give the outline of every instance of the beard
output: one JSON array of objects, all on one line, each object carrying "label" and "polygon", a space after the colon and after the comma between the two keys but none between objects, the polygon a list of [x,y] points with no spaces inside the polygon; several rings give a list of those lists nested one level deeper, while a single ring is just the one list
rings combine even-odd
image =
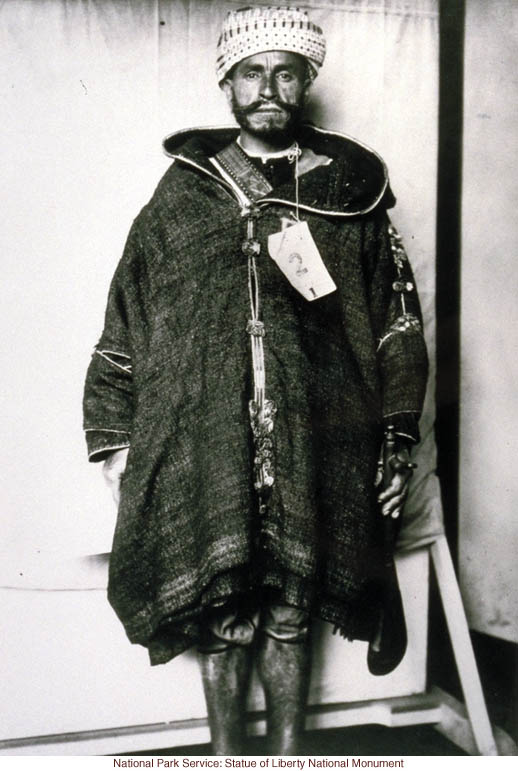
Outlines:
[{"label": "beard", "polygon": [[[289,104],[278,99],[267,101],[259,100],[244,107],[237,103],[234,93],[232,93],[231,105],[233,114],[239,126],[250,134],[282,148],[293,139],[302,120],[303,104]],[[282,111],[281,112],[262,115],[256,112],[260,107],[264,107],[268,103]]]}]

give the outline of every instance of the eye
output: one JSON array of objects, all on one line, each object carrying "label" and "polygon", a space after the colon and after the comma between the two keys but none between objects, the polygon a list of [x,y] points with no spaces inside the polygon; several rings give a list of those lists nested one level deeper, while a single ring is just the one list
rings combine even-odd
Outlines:
[{"label": "eye", "polygon": [[245,74],[245,79],[250,80],[254,80],[258,78],[259,76],[259,74],[255,71],[250,71],[246,73]]},{"label": "eye", "polygon": [[280,81],[285,82],[290,82],[293,80],[293,76],[290,72],[286,71],[281,71],[283,72],[279,72],[277,76]]}]

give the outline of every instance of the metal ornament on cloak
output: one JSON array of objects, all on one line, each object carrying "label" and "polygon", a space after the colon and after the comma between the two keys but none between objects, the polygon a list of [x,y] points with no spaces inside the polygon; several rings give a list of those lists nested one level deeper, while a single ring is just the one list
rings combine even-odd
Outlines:
[{"label": "metal ornament on cloak", "polygon": [[[247,236],[242,245],[242,252],[248,256],[248,283],[251,317],[246,328],[251,340],[252,364],[254,384],[254,397],[249,402],[249,413],[254,442],[255,455],[254,460],[254,486],[259,496],[259,512],[264,515],[275,479],[274,419],[277,413],[277,406],[274,400],[266,398],[266,379],[264,355],[264,346],[265,326],[260,317],[260,293],[256,259],[261,251],[261,246],[256,237],[257,221],[260,209],[253,207],[243,215],[247,217]],[[296,220],[299,221],[298,198],[298,160],[301,150],[295,142],[287,156],[289,163],[295,162]]]},{"label": "metal ornament on cloak", "polygon": [[[258,170],[238,143],[234,142],[217,154],[212,161],[234,187],[249,200],[242,208],[242,215],[246,221],[246,236],[241,248],[248,261],[248,288],[250,307],[250,318],[247,323],[246,330],[250,337],[252,368],[254,388],[253,397],[249,402],[249,414],[254,443],[254,456],[253,473],[254,487],[259,497],[259,513],[265,514],[275,480],[274,422],[277,411],[275,401],[266,397],[266,379],[264,349],[265,327],[261,314],[261,301],[257,259],[261,252],[261,245],[257,237],[257,222],[262,210],[255,202],[267,195],[273,189],[266,177]],[[281,231],[269,237],[269,253],[292,285],[310,301],[337,289],[324,266],[306,223],[301,222],[299,216],[299,169],[298,164],[301,150],[296,141],[287,153],[287,160],[294,165],[295,191],[295,210],[291,219],[285,216],[281,220]],[[285,241],[283,234],[292,229],[293,237]],[[303,284],[315,283],[317,290]],[[300,232],[295,233],[295,226],[300,226]],[[322,276],[326,285],[325,292],[322,283]]]}]

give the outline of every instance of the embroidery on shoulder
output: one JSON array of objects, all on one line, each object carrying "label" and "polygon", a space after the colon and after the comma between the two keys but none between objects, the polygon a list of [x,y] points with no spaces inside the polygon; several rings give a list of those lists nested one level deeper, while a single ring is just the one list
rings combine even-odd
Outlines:
[{"label": "embroidery on shoulder", "polygon": [[388,228],[388,232],[390,241],[390,246],[394,262],[399,271],[402,271],[408,260],[405,249],[403,245],[402,238],[397,229],[391,223]]},{"label": "embroidery on shoulder", "polygon": [[[388,231],[390,243],[390,247],[394,263],[396,267],[396,279],[392,284],[392,288],[398,297],[398,302],[400,306],[400,313],[403,317],[410,313],[413,302],[412,296],[415,295],[415,286],[412,280],[412,274],[409,262],[402,241],[402,239],[397,230],[392,224],[389,224]],[[405,296],[408,295],[408,300],[410,307],[407,307]]]},{"label": "embroidery on shoulder", "polygon": [[390,338],[396,334],[400,333],[415,332],[422,334],[422,328],[419,320],[413,313],[403,313],[391,324],[386,333],[380,340],[377,350],[379,351],[383,344]]},{"label": "embroidery on shoulder", "polygon": [[396,316],[379,341],[377,350],[379,351],[383,344],[394,335],[411,332],[423,334],[421,321],[416,314],[411,311],[413,306],[415,309],[416,289],[413,280],[410,266],[400,234],[393,224],[389,223],[388,230],[391,254],[396,270],[396,278],[392,284],[392,290],[395,294],[392,317]]}]

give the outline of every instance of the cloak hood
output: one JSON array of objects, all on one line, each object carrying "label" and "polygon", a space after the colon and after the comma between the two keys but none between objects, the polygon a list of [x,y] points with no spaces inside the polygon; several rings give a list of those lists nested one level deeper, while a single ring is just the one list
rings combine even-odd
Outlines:
[{"label": "cloak hood", "polygon": [[[359,216],[371,212],[379,206],[390,208],[394,205],[395,199],[390,189],[387,168],[383,160],[376,152],[349,136],[333,131],[324,130],[311,124],[303,124],[296,138],[301,147],[311,149],[315,154],[329,156],[333,162],[327,166],[320,166],[299,178],[299,207],[312,213],[341,218]],[[239,134],[239,127],[205,127],[186,129],[172,134],[165,138],[163,145],[165,153],[176,161],[208,175],[221,185],[230,188],[229,184],[217,175],[209,159],[236,139]],[[283,185],[255,203],[259,205],[270,203],[295,207],[294,185]]]}]

